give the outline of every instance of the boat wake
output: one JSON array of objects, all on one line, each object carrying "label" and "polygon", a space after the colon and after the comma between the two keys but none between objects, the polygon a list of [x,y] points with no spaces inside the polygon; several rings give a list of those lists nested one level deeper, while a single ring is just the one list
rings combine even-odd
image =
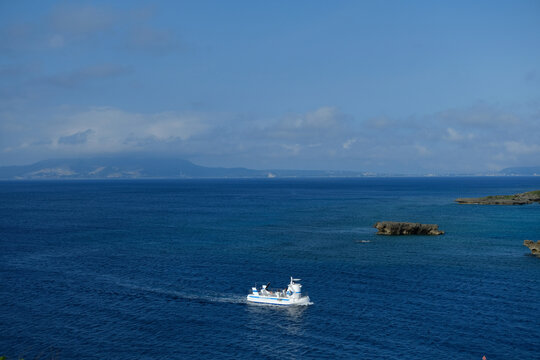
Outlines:
[{"label": "boat wake", "polygon": [[120,286],[124,288],[147,293],[170,296],[177,299],[188,300],[211,303],[222,303],[245,304],[246,300],[244,296],[234,294],[218,293],[210,293],[196,294],[175,290],[160,288],[161,287],[142,286],[137,284],[116,279],[109,278],[109,280],[113,281],[115,285]]}]

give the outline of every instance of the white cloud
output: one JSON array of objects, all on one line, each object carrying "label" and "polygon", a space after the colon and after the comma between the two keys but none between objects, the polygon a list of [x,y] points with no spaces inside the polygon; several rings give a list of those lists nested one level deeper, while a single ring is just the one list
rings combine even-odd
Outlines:
[{"label": "white cloud", "polygon": [[450,127],[446,129],[446,135],[443,137],[447,140],[451,141],[455,141],[470,140],[474,138],[474,134],[470,133],[466,134],[463,134],[454,129]]},{"label": "white cloud", "polygon": [[314,111],[301,114],[291,115],[283,117],[278,125],[279,128],[283,130],[288,130],[292,131],[301,130],[307,131],[321,129],[327,129],[337,125],[338,122],[341,115],[337,109],[333,107],[321,107]]},{"label": "white cloud", "polygon": [[127,112],[116,108],[106,107],[97,107],[82,111],[67,110],[58,115],[41,129],[35,129],[34,133],[16,146],[11,146],[11,152],[15,149],[22,149],[24,144],[35,151],[43,150],[56,152],[57,156],[74,151],[82,153],[97,153],[127,151],[142,149],[146,147],[175,142],[187,141],[206,132],[209,127],[206,123],[203,115],[197,114],[170,112],[164,112],[149,114]]},{"label": "white cloud", "polygon": [[333,107],[325,106],[312,111],[301,114],[290,114],[282,117],[276,122],[267,127],[263,130],[265,133],[278,138],[308,138],[312,140],[335,138],[348,130],[349,124],[347,116],[340,112],[337,108]]},{"label": "white cloud", "polygon": [[334,107],[322,107],[314,111],[306,113],[304,117],[301,121],[302,127],[315,128],[329,128],[336,125],[339,119],[340,115],[339,111]]},{"label": "white cloud", "polygon": [[416,150],[418,155],[425,156],[430,155],[431,153],[431,151],[426,147],[421,145],[415,144],[414,147]]},{"label": "white cloud", "polygon": [[107,30],[115,25],[116,14],[113,13],[111,9],[89,5],[80,6],[80,5],[71,4],[58,7],[51,12],[50,19],[50,24],[55,31],[71,34],[83,35],[92,34]]},{"label": "white cloud", "polygon": [[378,129],[382,129],[392,125],[393,121],[386,117],[380,116],[381,117],[376,117],[370,118],[364,121],[364,125],[370,128]]},{"label": "white cloud", "polygon": [[362,122],[355,124],[354,119],[342,113],[336,107],[321,107],[312,111],[270,119],[246,114],[186,112],[173,111],[150,113],[131,112],[111,107],[94,107],[81,110],[65,107],[53,113],[42,112],[33,115],[27,120],[5,116],[0,124],[4,164],[7,159],[27,158],[38,159],[84,154],[95,154],[136,151],[174,154],[206,165],[223,166],[242,166],[256,168],[351,169],[394,172],[480,171],[511,166],[534,164],[540,156],[540,144],[536,141],[539,127],[535,121],[525,122],[519,127],[481,128],[467,127],[448,119],[438,118],[432,114],[403,119],[385,119],[383,128],[370,123]]},{"label": "white cloud", "polygon": [[[65,4],[54,6],[48,12],[30,23],[16,23],[12,25],[0,27],[0,50],[19,51],[51,49],[51,50],[60,49],[72,46],[83,45],[87,48],[101,47],[105,44],[113,44],[113,49],[124,49],[142,51],[148,54],[157,55],[171,52],[180,48],[181,42],[178,36],[171,28],[161,28],[155,20],[156,13],[144,8],[136,8],[131,11],[120,11],[108,5],[78,4],[74,2],[66,2]],[[110,51],[110,45],[107,50]]]},{"label": "white cloud", "polygon": [[59,137],[57,142],[58,144],[77,145],[86,143],[88,140],[89,136],[90,136],[95,132],[91,129],[86,129],[88,130],[84,131],[77,132],[73,134],[68,135]]},{"label": "white cloud", "polygon": [[285,149],[286,149],[289,154],[292,155],[297,156],[300,152],[302,148],[299,144],[295,144],[291,145],[287,144],[282,144],[281,146]]},{"label": "white cloud", "polygon": [[540,145],[534,144],[526,144],[522,142],[516,141],[508,141],[503,144],[508,152],[515,155],[527,154],[540,153]]},{"label": "white cloud", "polygon": [[166,112],[153,115],[146,121],[148,125],[143,127],[143,132],[145,131],[149,135],[161,140],[173,138],[178,138],[182,140],[186,140],[207,130],[208,126],[204,124],[199,116],[195,115],[184,114],[180,115],[173,112]]},{"label": "white cloud", "polygon": [[464,108],[455,108],[442,111],[435,114],[435,118],[440,119],[443,123],[452,124],[456,124],[460,126],[470,127],[486,127],[518,125],[521,121],[520,117],[514,113],[506,111],[496,106],[485,103],[479,103],[470,107]]},{"label": "white cloud", "polygon": [[351,138],[353,139],[349,139],[343,143],[342,148],[348,150],[357,140],[357,138]]}]

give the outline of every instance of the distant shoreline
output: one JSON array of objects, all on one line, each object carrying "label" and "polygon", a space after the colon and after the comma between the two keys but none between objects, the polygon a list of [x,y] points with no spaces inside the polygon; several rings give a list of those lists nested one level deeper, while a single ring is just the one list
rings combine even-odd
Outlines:
[{"label": "distant shoreline", "polygon": [[173,158],[122,156],[115,156],[111,157],[95,157],[89,158],[44,160],[29,165],[15,166],[0,166],[0,180],[88,180],[101,179],[105,180],[126,179],[193,179],[212,178],[219,179],[230,178],[235,179],[242,178],[267,178],[271,179],[292,178],[382,178],[390,177],[405,178],[453,177],[507,177],[540,176],[540,171],[538,167],[517,168],[509,168],[496,172],[458,173],[435,173],[411,174],[395,172],[380,172],[341,170],[301,170],[279,169],[265,169],[259,170],[240,167],[230,168],[201,166],[184,159]]},{"label": "distant shoreline", "polygon": [[64,181],[68,182],[87,181],[109,181],[113,182],[118,181],[150,181],[173,180],[185,181],[194,180],[262,180],[269,181],[292,180],[296,179],[300,180],[349,179],[429,179],[457,179],[461,178],[465,179],[474,178],[540,178],[538,175],[521,175],[517,176],[499,175],[495,176],[487,175],[443,175],[433,176],[411,175],[375,175],[373,176],[283,176],[270,178],[268,177],[181,177],[131,177],[93,178],[76,177],[56,178],[0,178],[0,182],[41,182]]}]

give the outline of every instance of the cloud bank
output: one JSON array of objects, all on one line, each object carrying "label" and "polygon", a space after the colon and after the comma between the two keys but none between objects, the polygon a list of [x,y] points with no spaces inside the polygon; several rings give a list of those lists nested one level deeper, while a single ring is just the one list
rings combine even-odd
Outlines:
[{"label": "cloud bank", "polygon": [[112,107],[97,107],[86,109],[61,108],[50,114],[43,114],[48,120],[37,126],[32,120],[25,124],[18,121],[2,123],[2,131],[11,141],[2,150],[2,159],[24,157],[39,160],[45,154],[49,157],[59,157],[118,153],[141,152],[170,155],[187,158],[207,165],[244,166],[259,168],[336,169],[383,172],[419,173],[470,172],[495,171],[507,166],[533,164],[540,159],[540,147],[537,141],[540,122],[530,120],[534,113],[517,114],[484,103],[461,109],[451,109],[431,114],[404,119],[375,118],[358,121],[335,107],[325,106],[303,113],[289,113],[272,119],[258,118],[237,114],[202,112],[183,112],[135,113]]}]

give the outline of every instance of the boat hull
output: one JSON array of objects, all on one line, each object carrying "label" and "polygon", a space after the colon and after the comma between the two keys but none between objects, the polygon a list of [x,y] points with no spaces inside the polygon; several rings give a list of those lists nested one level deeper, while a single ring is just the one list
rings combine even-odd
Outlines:
[{"label": "boat hull", "polygon": [[298,298],[289,298],[269,296],[253,295],[249,294],[251,295],[247,295],[247,301],[253,303],[265,304],[270,305],[288,306],[301,305],[309,305],[310,301],[309,302],[309,297],[306,296]]}]

